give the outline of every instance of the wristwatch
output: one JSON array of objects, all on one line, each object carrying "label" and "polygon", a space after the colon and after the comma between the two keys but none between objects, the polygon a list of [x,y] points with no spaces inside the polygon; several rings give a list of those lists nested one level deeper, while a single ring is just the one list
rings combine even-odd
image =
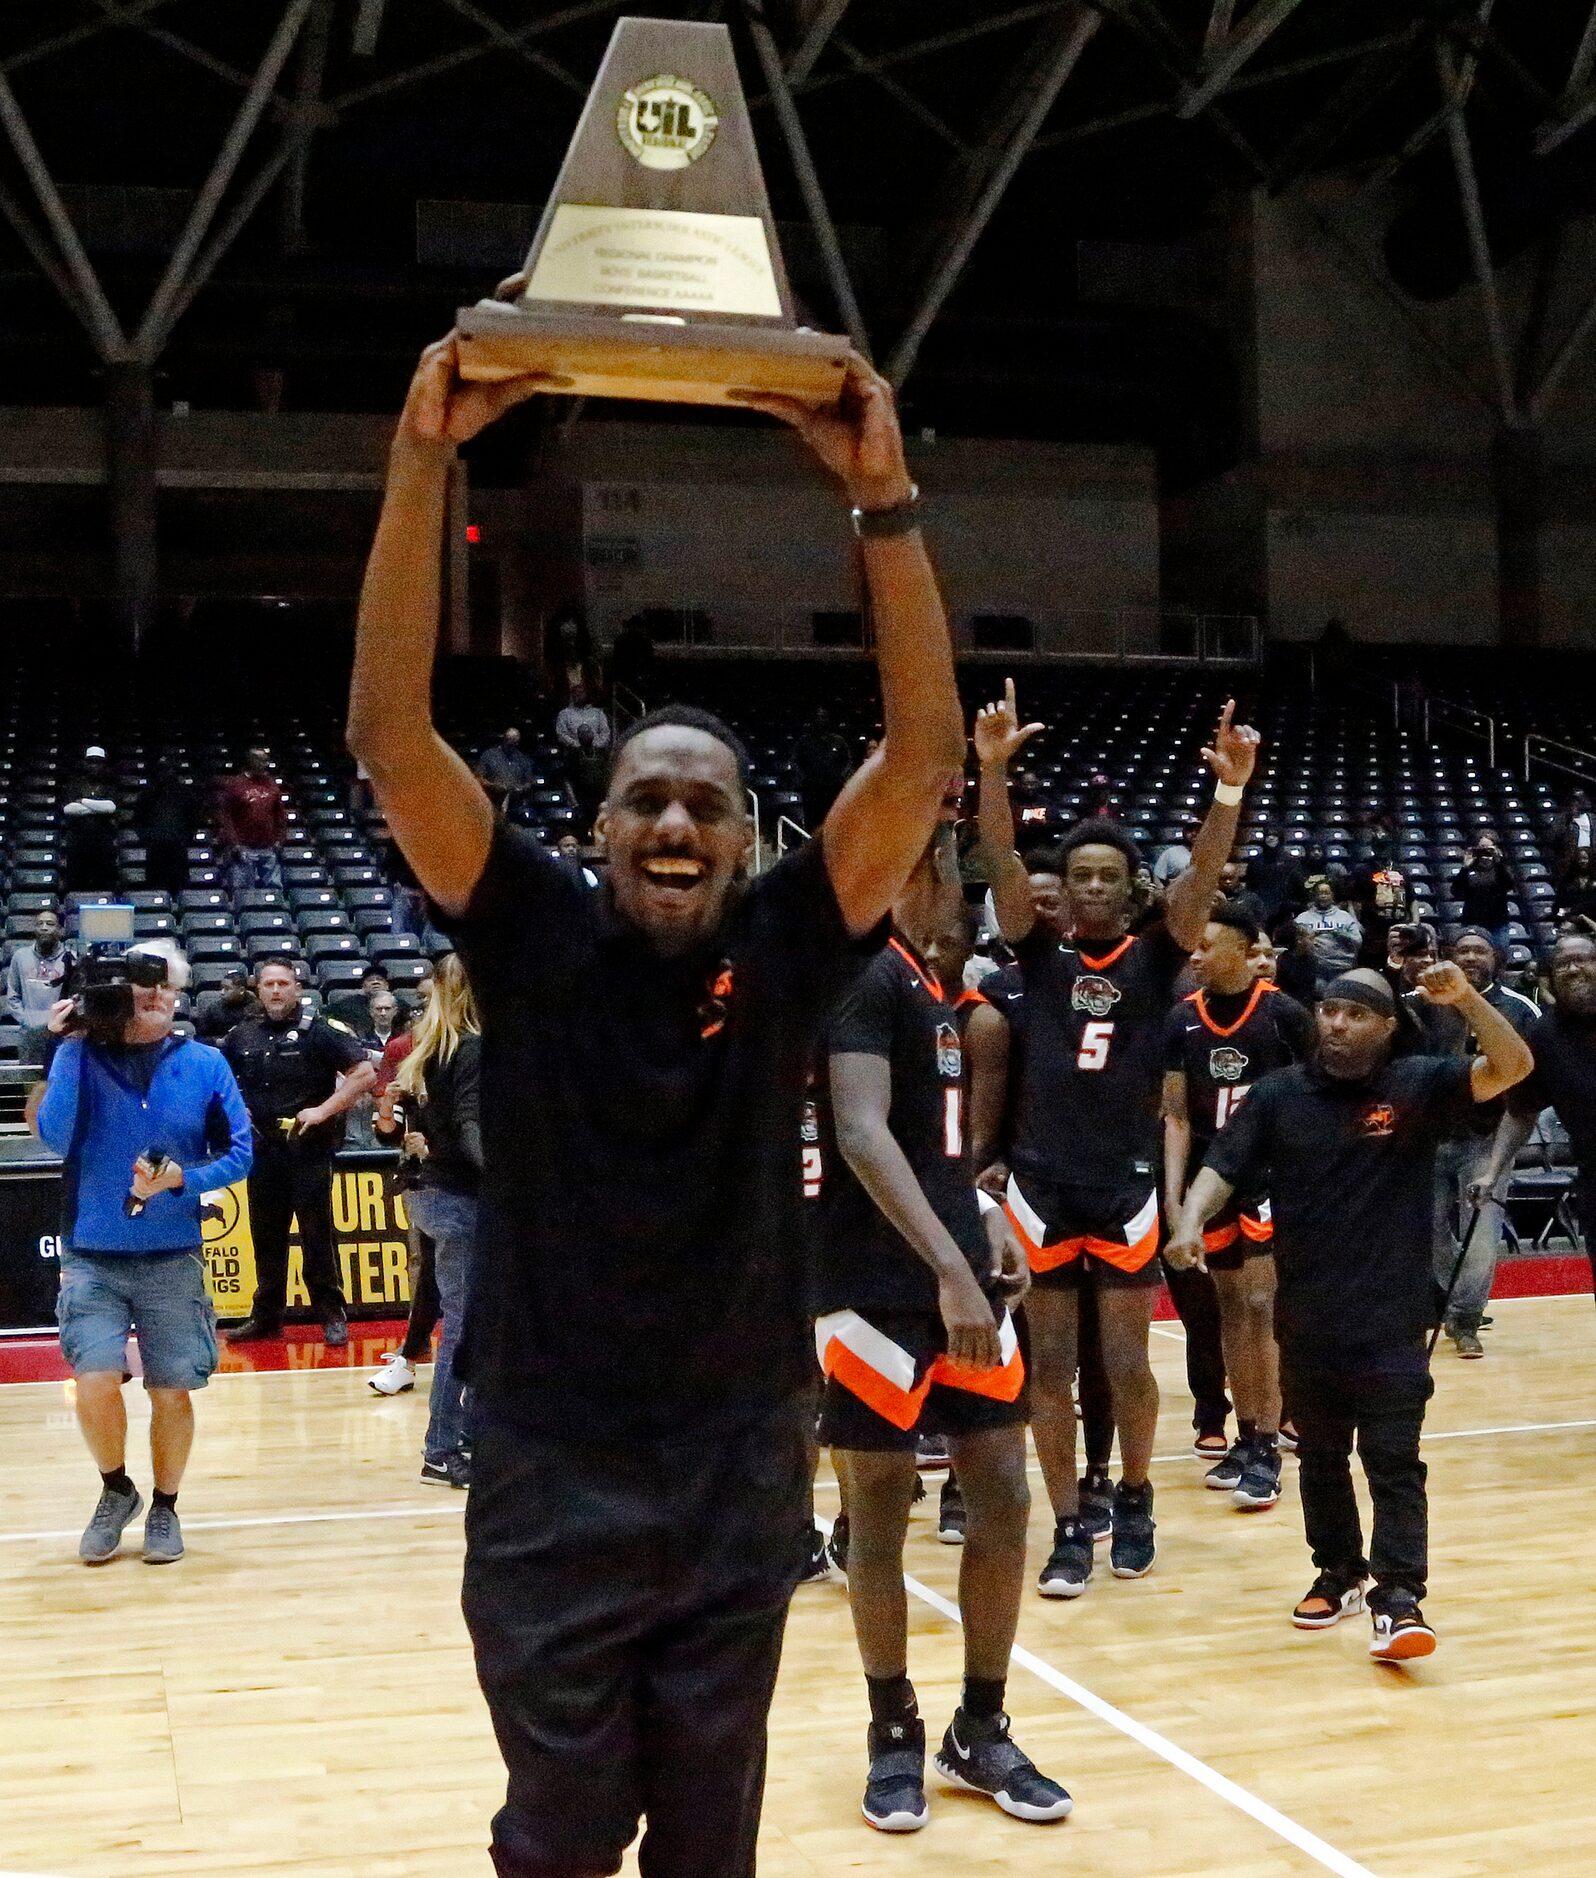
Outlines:
[{"label": "wristwatch", "polygon": [[854,507],[850,512],[855,535],[861,539],[896,537],[907,533],[919,526],[920,492],[917,485],[911,482],[909,495],[906,500],[885,509],[871,510]]}]

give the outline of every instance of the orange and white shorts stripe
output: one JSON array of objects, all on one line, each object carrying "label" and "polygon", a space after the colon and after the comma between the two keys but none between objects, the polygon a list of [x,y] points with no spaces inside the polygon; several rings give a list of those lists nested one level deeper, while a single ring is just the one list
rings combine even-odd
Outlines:
[{"label": "orange and white shorts stripe", "polygon": [[1120,1207],[1125,1216],[1123,1224],[1095,1210],[1092,1216],[1045,1218],[1022,1190],[1016,1177],[1010,1174],[1003,1207],[1020,1240],[1033,1273],[1044,1273],[1063,1267],[1086,1253],[1130,1276],[1142,1271],[1158,1252],[1159,1214],[1157,1192],[1151,1190],[1138,1205],[1134,1195]]},{"label": "orange and white shorts stripe", "polygon": [[945,1353],[915,1354],[850,1308],[823,1315],[815,1323],[816,1352],[823,1372],[900,1431],[915,1428],[932,1386],[938,1385],[1010,1403],[1018,1399],[1024,1384],[1024,1369],[1012,1316],[1005,1307],[999,1325],[1000,1365],[982,1371],[952,1363]]},{"label": "orange and white shorts stripe", "polygon": [[1243,1239],[1254,1245],[1266,1245],[1272,1243],[1273,1233],[1271,1206],[1267,1197],[1235,1208],[1227,1207],[1204,1231],[1205,1249],[1209,1252],[1221,1252],[1229,1249]]}]

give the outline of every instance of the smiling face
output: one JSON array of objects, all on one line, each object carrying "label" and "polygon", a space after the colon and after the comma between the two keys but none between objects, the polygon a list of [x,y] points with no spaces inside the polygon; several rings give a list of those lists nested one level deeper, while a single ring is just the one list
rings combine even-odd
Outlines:
[{"label": "smiling face", "polygon": [[1225,995],[1236,995],[1248,989],[1257,977],[1251,962],[1253,941],[1237,928],[1210,920],[1191,956],[1192,971],[1198,985],[1205,990]]},{"label": "smiling face", "polygon": [[1044,870],[1028,874],[1028,882],[1033,913],[1036,920],[1062,939],[1068,928],[1068,916],[1064,885],[1059,875]]},{"label": "smiling face", "polygon": [[1474,988],[1483,992],[1495,976],[1496,957],[1494,948],[1488,940],[1478,934],[1465,934],[1456,941],[1451,950],[1451,957]]},{"label": "smiling face", "polygon": [[1118,938],[1122,933],[1129,913],[1132,878],[1131,868],[1121,850],[1105,843],[1085,843],[1071,851],[1067,859],[1064,883],[1068,920],[1077,937],[1089,939]]},{"label": "smiling face", "polygon": [[721,923],[730,893],[752,856],[753,831],[734,754],[719,738],[695,727],[665,724],[637,734],[621,751],[595,830],[609,854],[609,880],[617,912],[644,933],[654,948],[664,956],[677,955],[708,939]]},{"label": "smiling face", "polygon": [[1596,941],[1585,935],[1569,935],[1558,940],[1552,956],[1552,989],[1559,1006],[1571,1014],[1580,1017],[1596,1017]]}]

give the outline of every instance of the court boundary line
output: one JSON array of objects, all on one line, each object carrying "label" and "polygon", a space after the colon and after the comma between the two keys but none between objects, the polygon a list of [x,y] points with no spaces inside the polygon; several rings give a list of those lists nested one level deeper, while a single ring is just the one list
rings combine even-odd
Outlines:
[{"label": "court boundary line", "polygon": [[[1009,1659],[1076,1705],[1187,1776],[1325,1868],[1343,1878],[1374,1878],[1374,1874],[1366,1867],[1178,1745],[1066,1675],[1028,1649],[1016,1643]],[[914,1596],[955,1624],[961,1622],[957,1605],[907,1573],[904,1586]]]},{"label": "court boundary line", "polygon": [[[438,1503],[361,1509],[336,1509],[273,1515],[183,1519],[185,1532],[238,1530],[419,1516],[423,1518],[464,1510],[465,1494],[459,1494],[457,1503],[440,1499]],[[62,1540],[81,1537],[81,1528],[19,1532],[0,1532],[0,1544]],[[14,1878],[11,1874],[0,1872],[0,1878]]]}]

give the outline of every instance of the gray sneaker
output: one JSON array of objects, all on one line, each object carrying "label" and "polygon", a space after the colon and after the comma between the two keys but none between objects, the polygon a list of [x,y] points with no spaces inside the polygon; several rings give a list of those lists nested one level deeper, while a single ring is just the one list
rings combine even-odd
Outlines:
[{"label": "gray sneaker", "polygon": [[145,1504],[136,1487],[130,1495],[104,1488],[94,1513],[80,1540],[79,1557],[86,1564],[101,1564],[109,1561],[118,1551],[124,1529],[143,1509]]},{"label": "gray sneaker", "polygon": [[145,1564],[173,1563],[184,1555],[185,1548],[178,1517],[174,1508],[155,1503],[151,1508],[146,1518],[144,1530],[143,1557]]}]

